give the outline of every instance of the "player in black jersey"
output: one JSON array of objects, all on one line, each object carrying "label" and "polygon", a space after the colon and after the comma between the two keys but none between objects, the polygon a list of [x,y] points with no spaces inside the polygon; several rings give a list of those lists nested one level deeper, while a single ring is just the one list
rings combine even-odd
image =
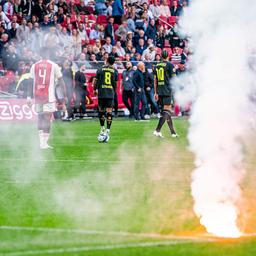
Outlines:
[{"label": "player in black jersey", "polygon": [[163,124],[167,121],[171,134],[172,137],[178,137],[174,129],[172,120],[171,115],[171,104],[172,90],[170,81],[172,77],[176,76],[176,71],[174,67],[168,60],[169,56],[167,51],[163,49],[162,56],[162,61],[156,64],[154,71],[154,92],[155,100],[159,102],[162,107],[162,111],[160,119],[156,129],[153,134],[158,137],[164,138],[163,137],[161,131]]},{"label": "player in black jersey", "polygon": [[[113,66],[113,65],[115,61],[114,57],[110,56],[107,60],[106,65],[99,69],[98,70],[96,74],[96,78],[94,81],[94,90],[96,95],[98,95],[98,101],[99,119],[101,127],[101,130],[99,136],[104,136],[107,138],[103,141],[108,143],[110,131],[113,117],[112,114],[114,99],[114,95],[116,88],[118,77],[118,72]],[[107,128],[105,132],[105,129],[105,116],[107,120]]]}]

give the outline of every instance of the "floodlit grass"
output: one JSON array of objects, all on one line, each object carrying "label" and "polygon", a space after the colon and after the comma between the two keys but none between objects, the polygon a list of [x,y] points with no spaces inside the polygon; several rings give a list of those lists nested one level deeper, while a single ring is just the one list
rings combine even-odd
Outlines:
[{"label": "floodlit grass", "polygon": [[[184,118],[173,121],[180,137],[176,139],[170,138],[166,125],[163,130],[164,140],[153,137],[152,133],[156,125],[156,119],[149,122],[137,122],[120,119],[114,120],[109,143],[99,144],[97,140],[99,125],[96,119],[91,121],[78,121],[70,123],[57,122],[53,124],[50,142],[54,150],[39,151],[35,124],[0,125],[0,231],[0,255],[126,255],[244,255],[255,255],[255,238],[232,240],[209,239],[201,235],[206,233],[193,212],[193,201],[190,194],[190,181],[193,168],[193,156],[188,150],[187,136],[188,123]],[[255,176],[253,172],[253,155],[249,149],[247,161],[249,172],[243,184],[244,193],[250,200],[245,201],[247,216],[240,219],[246,232],[256,232],[255,207],[256,203],[253,197],[255,193]]]}]

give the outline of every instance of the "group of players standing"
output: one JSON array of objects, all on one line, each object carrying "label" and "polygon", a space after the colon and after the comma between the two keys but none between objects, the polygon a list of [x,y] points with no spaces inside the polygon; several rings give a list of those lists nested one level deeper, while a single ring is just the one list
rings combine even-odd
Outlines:
[{"label": "group of players standing", "polygon": [[[47,144],[50,133],[51,114],[56,110],[55,108],[56,98],[60,102],[64,104],[65,100],[65,86],[59,66],[53,62],[49,60],[48,52],[46,48],[42,49],[41,60],[32,65],[30,73],[33,81],[27,103],[31,105],[31,97],[34,96],[35,100],[36,111],[38,112],[38,129],[40,145],[41,149],[53,148]],[[98,95],[98,106],[99,120],[101,128],[98,137],[98,142],[108,142],[110,138],[110,131],[113,118],[112,112],[114,103],[114,96],[117,85],[118,77],[118,72],[114,67],[115,59],[110,56],[107,60],[105,65],[97,71],[96,78],[93,83],[95,95]],[[172,91],[170,83],[170,79],[176,75],[175,68],[168,60],[169,56],[167,51],[163,49],[162,56],[162,61],[158,62],[154,69],[154,97],[156,101],[158,101],[162,108],[162,112],[156,129],[153,134],[158,137],[163,138],[161,131],[162,126],[167,122],[172,137],[178,137],[178,136],[174,129],[171,114],[171,107]],[[138,63],[138,72],[143,72],[143,63]],[[137,94],[143,93],[140,90]],[[107,125],[105,126],[105,120]]]}]

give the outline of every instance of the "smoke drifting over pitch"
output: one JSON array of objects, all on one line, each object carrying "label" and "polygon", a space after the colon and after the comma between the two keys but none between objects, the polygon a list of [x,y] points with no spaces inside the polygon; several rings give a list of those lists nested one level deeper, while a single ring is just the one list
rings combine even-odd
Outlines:
[{"label": "smoke drifting over pitch", "polygon": [[181,32],[191,37],[193,54],[190,64],[193,73],[182,77],[177,84],[179,88],[183,84],[183,90],[178,90],[176,96],[180,103],[193,102],[192,114],[190,120],[189,141],[191,150],[195,155],[196,159],[195,164],[197,168],[193,171],[191,188],[194,201],[194,211],[200,219],[201,224],[205,226],[208,232],[218,236],[227,237],[239,237],[241,232],[237,224],[237,219],[240,213],[237,206],[242,197],[240,185],[245,173],[242,165],[243,159],[243,141],[251,128],[250,123],[253,113],[253,107],[250,99],[255,85],[255,77],[249,63],[256,44],[255,30],[256,24],[255,14],[256,10],[256,3],[249,1],[194,0],[184,15],[181,21]]}]

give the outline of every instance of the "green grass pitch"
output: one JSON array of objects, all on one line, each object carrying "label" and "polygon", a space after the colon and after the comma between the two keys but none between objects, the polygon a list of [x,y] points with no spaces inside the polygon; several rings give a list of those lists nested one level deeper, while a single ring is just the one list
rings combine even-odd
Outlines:
[{"label": "green grass pitch", "polygon": [[[109,143],[97,143],[99,125],[96,119],[91,121],[78,121],[69,123],[59,122],[53,123],[50,143],[55,149],[44,151],[39,150],[35,124],[0,124],[0,255],[16,256],[21,255],[102,255],[106,256],[123,255],[159,256],[164,255],[186,256],[191,255],[199,256],[233,255],[250,256],[256,254],[256,240],[253,236],[237,239],[220,239],[208,236],[193,212],[193,202],[190,192],[191,173],[193,169],[193,155],[189,152],[187,139],[188,121],[184,119],[175,119],[174,123],[180,137],[176,139],[170,137],[165,125],[163,132],[165,139],[161,140],[151,135],[158,121],[138,122],[120,119],[114,120]],[[248,171],[242,187],[247,199],[242,202],[245,213],[239,221],[248,234],[256,232],[256,207],[255,190],[256,178],[253,172],[255,164],[253,150],[248,147],[245,160]]]}]

